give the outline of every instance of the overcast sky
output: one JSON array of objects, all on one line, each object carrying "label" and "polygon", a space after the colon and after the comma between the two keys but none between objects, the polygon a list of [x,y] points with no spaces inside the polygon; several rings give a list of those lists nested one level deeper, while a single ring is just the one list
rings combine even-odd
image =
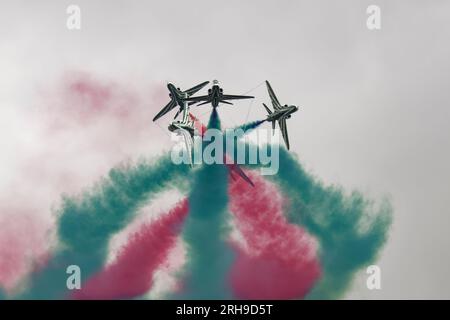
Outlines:
[{"label": "overcast sky", "polygon": [[[347,298],[450,298],[450,232],[450,113],[449,109],[450,95],[450,2],[444,0],[426,1],[366,1],[362,0],[340,1],[260,1],[127,1],[123,0],[23,1],[0,0],[0,144],[2,148],[0,160],[0,193],[8,194],[12,182],[22,174],[19,164],[46,143],[33,134],[34,121],[29,120],[35,106],[43,103],[42,92],[49,92],[68,71],[80,71],[132,88],[141,93],[172,81],[184,88],[206,80],[218,79],[225,90],[233,94],[242,94],[252,89],[256,101],[238,103],[233,107],[219,109],[223,122],[230,126],[248,119],[259,119],[265,115],[261,103],[267,100],[263,81],[269,79],[281,102],[301,105],[301,109],[288,123],[292,151],[298,154],[303,164],[327,184],[339,183],[349,190],[357,188],[375,198],[389,196],[394,206],[394,220],[389,240],[378,262],[382,272],[382,290],[368,291],[363,271]],[[156,129],[157,135],[140,140],[134,152],[145,149],[155,153],[169,141],[166,135]],[[71,3],[81,7],[81,30],[69,31],[66,27],[66,8]],[[371,3],[381,7],[381,30],[371,31],[366,28],[366,9]],[[149,112],[154,113],[161,105],[152,105]],[[80,166],[90,166],[85,161]]]}]

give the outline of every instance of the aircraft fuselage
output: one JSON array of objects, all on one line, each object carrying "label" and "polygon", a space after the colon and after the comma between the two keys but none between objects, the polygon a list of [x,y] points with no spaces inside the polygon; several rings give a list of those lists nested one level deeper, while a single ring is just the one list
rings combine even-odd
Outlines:
[{"label": "aircraft fuselage", "polygon": [[185,103],[184,98],[185,98],[185,94],[179,90],[171,83],[170,82],[167,86],[170,92],[170,95],[176,102],[180,107],[184,107]]},{"label": "aircraft fuselage", "polygon": [[271,121],[278,120],[284,117],[286,118],[290,118],[291,114],[297,111],[298,111],[298,107],[293,105],[289,106],[286,106],[279,110],[273,110],[275,111],[267,116],[267,121]]},{"label": "aircraft fuselage", "polygon": [[221,101],[223,93],[223,90],[217,85],[213,85],[208,91],[208,96],[210,97],[211,103],[214,108],[218,107],[218,106]]}]

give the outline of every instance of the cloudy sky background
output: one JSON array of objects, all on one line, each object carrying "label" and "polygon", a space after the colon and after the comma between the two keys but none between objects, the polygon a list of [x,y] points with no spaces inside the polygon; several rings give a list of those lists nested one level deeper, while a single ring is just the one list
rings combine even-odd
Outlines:
[{"label": "cloudy sky background", "polygon": [[[234,95],[250,92],[257,97],[254,102],[239,102],[233,107],[223,106],[219,111],[225,127],[262,118],[265,113],[260,103],[268,100],[262,81],[270,80],[281,102],[301,105],[301,109],[288,123],[292,151],[298,154],[303,164],[327,184],[342,184],[348,191],[357,188],[375,198],[389,196],[394,206],[394,221],[388,242],[378,262],[382,272],[382,290],[370,292],[365,285],[365,275],[362,271],[347,298],[450,298],[450,236],[448,232],[450,225],[450,113],[449,109],[450,57],[450,3],[444,0],[424,1],[221,1],[41,1],[37,2],[0,0],[0,197],[4,208],[0,212],[0,219],[11,213],[13,208],[22,208],[44,221],[51,221],[51,208],[58,204],[60,192],[76,192],[93,182],[115,164],[142,155],[151,155],[168,148],[170,140],[161,128],[148,121],[166,102],[165,83],[170,80],[185,88],[206,80],[219,79],[223,88]],[[64,116],[70,116],[70,102],[61,91],[61,82],[75,74],[106,84],[120,100],[134,105],[133,127],[127,126],[126,120],[114,113],[87,127],[65,123]],[[81,7],[82,30],[70,32],[66,27],[66,7],[74,3]],[[381,30],[371,31],[366,28],[366,9],[371,3],[381,6]],[[116,126],[117,135],[107,136],[101,133]],[[206,119],[208,109],[199,109],[193,112]],[[94,143],[86,137],[96,137]]]}]

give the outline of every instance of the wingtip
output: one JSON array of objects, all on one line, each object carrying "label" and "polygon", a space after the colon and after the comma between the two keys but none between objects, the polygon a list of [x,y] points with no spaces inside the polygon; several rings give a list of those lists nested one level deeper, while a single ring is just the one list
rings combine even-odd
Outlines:
[{"label": "wingtip", "polygon": [[252,181],[249,177],[246,177],[244,180],[253,187],[255,187],[254,183]]}]

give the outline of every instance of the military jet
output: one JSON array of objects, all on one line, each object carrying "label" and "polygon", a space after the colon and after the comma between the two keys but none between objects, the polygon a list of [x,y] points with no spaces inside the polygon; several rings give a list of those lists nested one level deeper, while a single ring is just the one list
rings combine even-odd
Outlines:
[{"label": "military jet", "polygon": [[287,148],[289,151],[289,140],[287,131],[286,120],[287,119],[291,118],[292,113],[298,111],[298,106],[292,105],[288,105],[286,104],[282,106],[279,102],[269,82],[266,81],[267,88],[274,110],[273,112],[268,108],[266,104],[263,104],[268,113],[266,121],[272,122],[272,129],[275,130],[275,121],[278,121],[279,126],[284,140]]},{"label": "military jet", "polygon": [[190,166],[193,166],[192,160],[192,156],[193,139],[195,130],[194,125],[194,121],[189,119],[189,107],[183,109],[183,117],[182,121],[174,121],[168,126],[168,130],[172,132],[176,132],[178,135],[182,135],[184,140],[187,153],[189,156]]},{"label": "military jet", "polygon": [[171,99],[169,103],[152,119],[155,121],[173,109],[177,106],[179,106],[179,109],[176,114],[174,120],[185,107],[186,105],[185,99],[196,93],[209,83],[209,81],[204,82],[199,84],[187,90],[183,91],[179,88],[175,87],[176,86],[169,82],[167,86],[169,90],[169,96]]},{"label": "military jet", "polygon": [[208,95],[193,97],[189,97],[184,100],[189,102],[189,106],[196,103],[201,102],[198,106],[206,104],[211,103],[214,108],[218,107],[219,103],[222,103],[232,105],[232,103],[227,101],[228,100],[250,99],[255,97],[254,96],[232,95],[224,94],[222,88],[220,88],[218,81],[214,79],[213,85],[208,91]]}]

